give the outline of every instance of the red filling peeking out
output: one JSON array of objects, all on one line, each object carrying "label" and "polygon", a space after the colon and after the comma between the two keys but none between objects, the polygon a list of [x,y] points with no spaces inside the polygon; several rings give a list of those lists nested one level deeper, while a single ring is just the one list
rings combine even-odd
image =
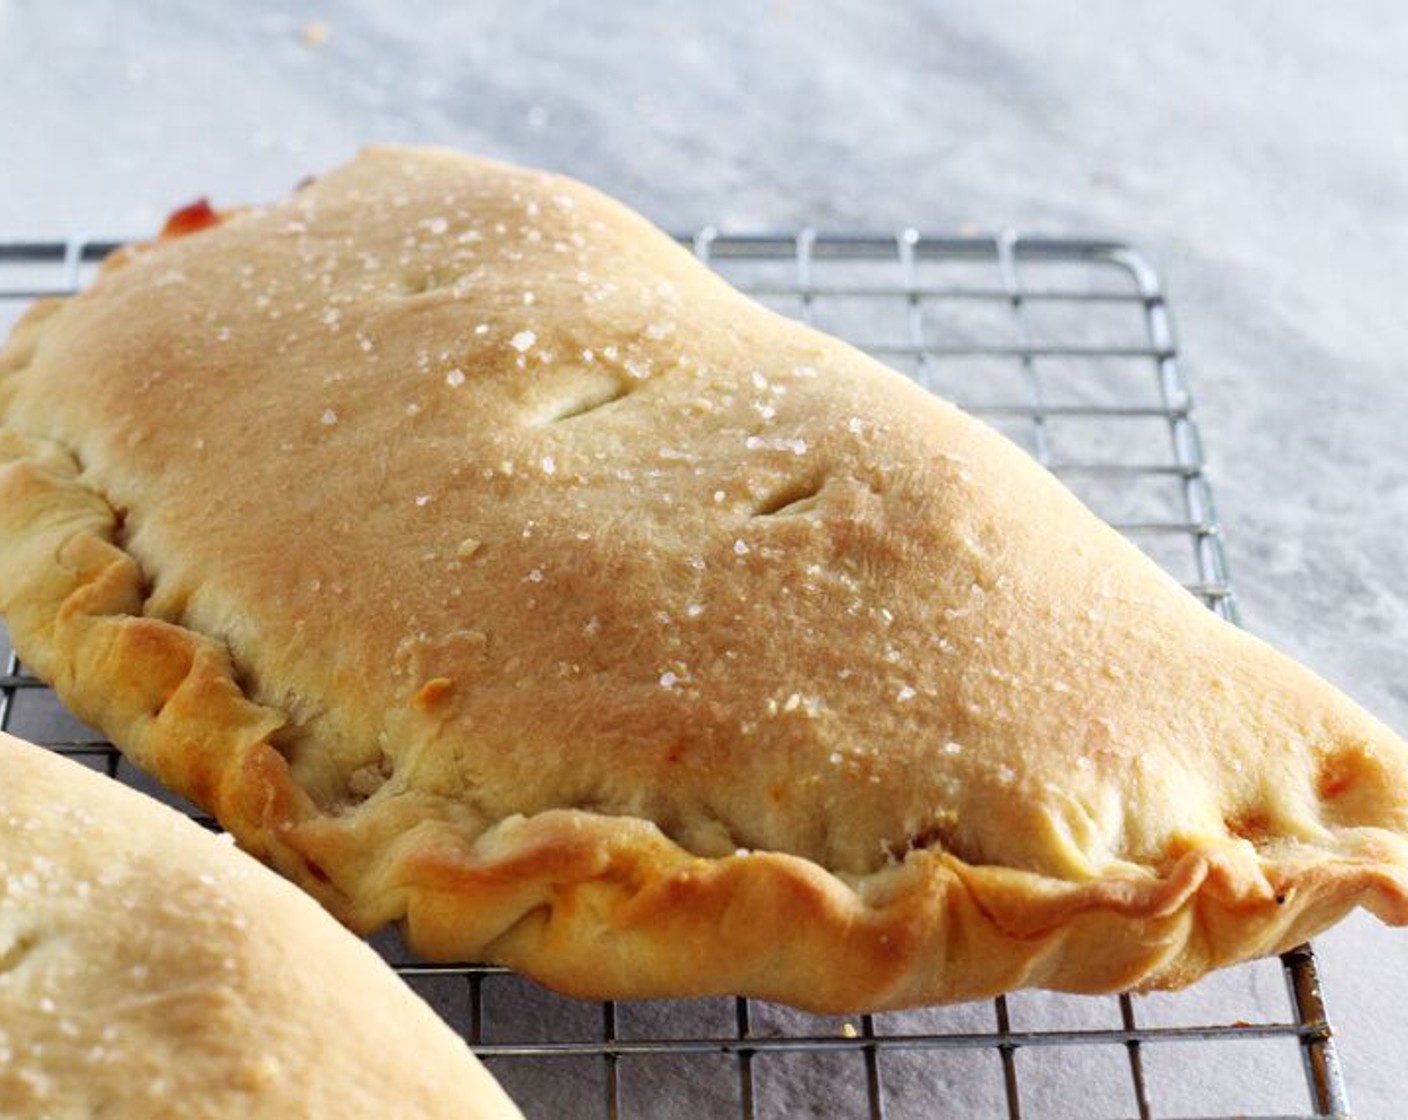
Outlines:
[{"label": "red filling peeking out", "polygon": [[218,224],[221,219],[219,214],[212,209],[207,198],[202,198],[172,212],[167,219],[160,233],[160,238],[173,238],[191,234]]}]

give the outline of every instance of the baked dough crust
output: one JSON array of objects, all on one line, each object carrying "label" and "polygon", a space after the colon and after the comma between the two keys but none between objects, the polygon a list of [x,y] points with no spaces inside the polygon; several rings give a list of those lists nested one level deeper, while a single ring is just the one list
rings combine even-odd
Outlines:
[{"label": "baked dough crust", "polygon": [[339,926],[305,894],[176,811],[60,756],[0,733],[0,1093],[0,1113],[11,1120],[69,1117],[316,1120],[326,1117],[521,1120],[520,1114],[464,1044],[368,947]]},{"label": "baked dough crust", "polygon": [[746,993],[827,1011],[890,1008],[1037,986],[1085,992],[1184,985],[1214,967],[1288,948],[1361,904],[1391,923],[1408,923],[1408,748],[1328,684],[1208,611],[997,433],[841,343],[754,306],[633,213],[573,181],[430,149],[375,149],[281,202],[117,257],[84,295],[35,307],[0,358],[0,603],[23,658],[140,765],[210,809],[238,838],[363,932],[400,919],[421,954],[503,962],[570,993],[603,997]]}]

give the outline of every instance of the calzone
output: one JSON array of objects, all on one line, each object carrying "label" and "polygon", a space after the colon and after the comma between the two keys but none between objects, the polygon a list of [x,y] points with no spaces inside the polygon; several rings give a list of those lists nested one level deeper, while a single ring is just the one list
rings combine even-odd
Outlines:
[{"label": "calzone", "polygon": [[18,325],[0,363],[0,603],[20,654],[78,713],[360,932],[397,921],[422,955],[502,962],[569,993],[609,998],[738,992],[831,1011],[890,1008],[1037,986],[1081,992],[1183,986],[1212,968],[1290,947],[1357,906],[1408,923],[1408,751],[1399,739],[1323,681],[1205,609],[1005,438],[844,344],[755,306],[639,217],[573,180],[431,149],[374,149],[274,205],[181,219],[163,239],[118,253],[83,295],[41,303]]},{"label": "calzone", "polygon": [[389,1116],[414,1120],[521,1120],[520,1114],[462,1041],[376,955],[294,887],[176,811],[81,765],[0,732],[0,1114],[10,1120],[150,1120],[159,1116],[196,1120],[378,1120]]}]

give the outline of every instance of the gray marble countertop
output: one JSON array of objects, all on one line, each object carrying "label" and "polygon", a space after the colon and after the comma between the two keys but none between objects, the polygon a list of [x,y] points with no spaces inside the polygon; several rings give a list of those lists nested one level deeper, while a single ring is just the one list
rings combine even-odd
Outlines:
[{"label": "gray marble countertop", "polygon": [[[838,0],[715,0],[707,5],[355,0],[301,4],[9,0],[0,10],[0,237],[147,232],[173,204],[210,192],[221,202],[270,198],[372,140],[435,142],[565,171],[600,186],[669,228],[894,230],[900,228],[1115,235],[1141,246],[1161,268],[1170,288],[1247,626],[1321,671],[1402,732],[1408,726],[1408,317],[1402,310],[1408,248],[1408,20],[1395,0],[1360,0],[1335,6],[1267,1],[1059,5],[1010,0],[960,7],[919,0],[869,5]],[[1357,1113],[1388,1118],[1408,1111],[1408,937],[1358,916],[1318,941],[1332,1016]]]}]

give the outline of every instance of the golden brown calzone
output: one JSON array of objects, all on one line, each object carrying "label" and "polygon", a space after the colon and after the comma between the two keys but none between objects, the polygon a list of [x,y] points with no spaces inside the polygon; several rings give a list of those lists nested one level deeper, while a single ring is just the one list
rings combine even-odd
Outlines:
[{"label": "golden brown calzone", "polygon": [[214,811],[236,836],[364,932],[399,919],[421,953],[505,962],[571,993],[612,996],[742,992],[828,1010],[893,1007],[1036,985],[1080,991],[1187,984],[1211,967],[1289,947],[1359,905],[1408,923],[1408,751],[1391,733],[1306,670],[1217,619],[1002,437],[847,346],[751,304],[637,216],[573,181],[435,150],[379,149],[273,205],[121,255],[81,297],[39,305],[14,333],[0,373],[0,601],[24,658],[137,762]]}]

